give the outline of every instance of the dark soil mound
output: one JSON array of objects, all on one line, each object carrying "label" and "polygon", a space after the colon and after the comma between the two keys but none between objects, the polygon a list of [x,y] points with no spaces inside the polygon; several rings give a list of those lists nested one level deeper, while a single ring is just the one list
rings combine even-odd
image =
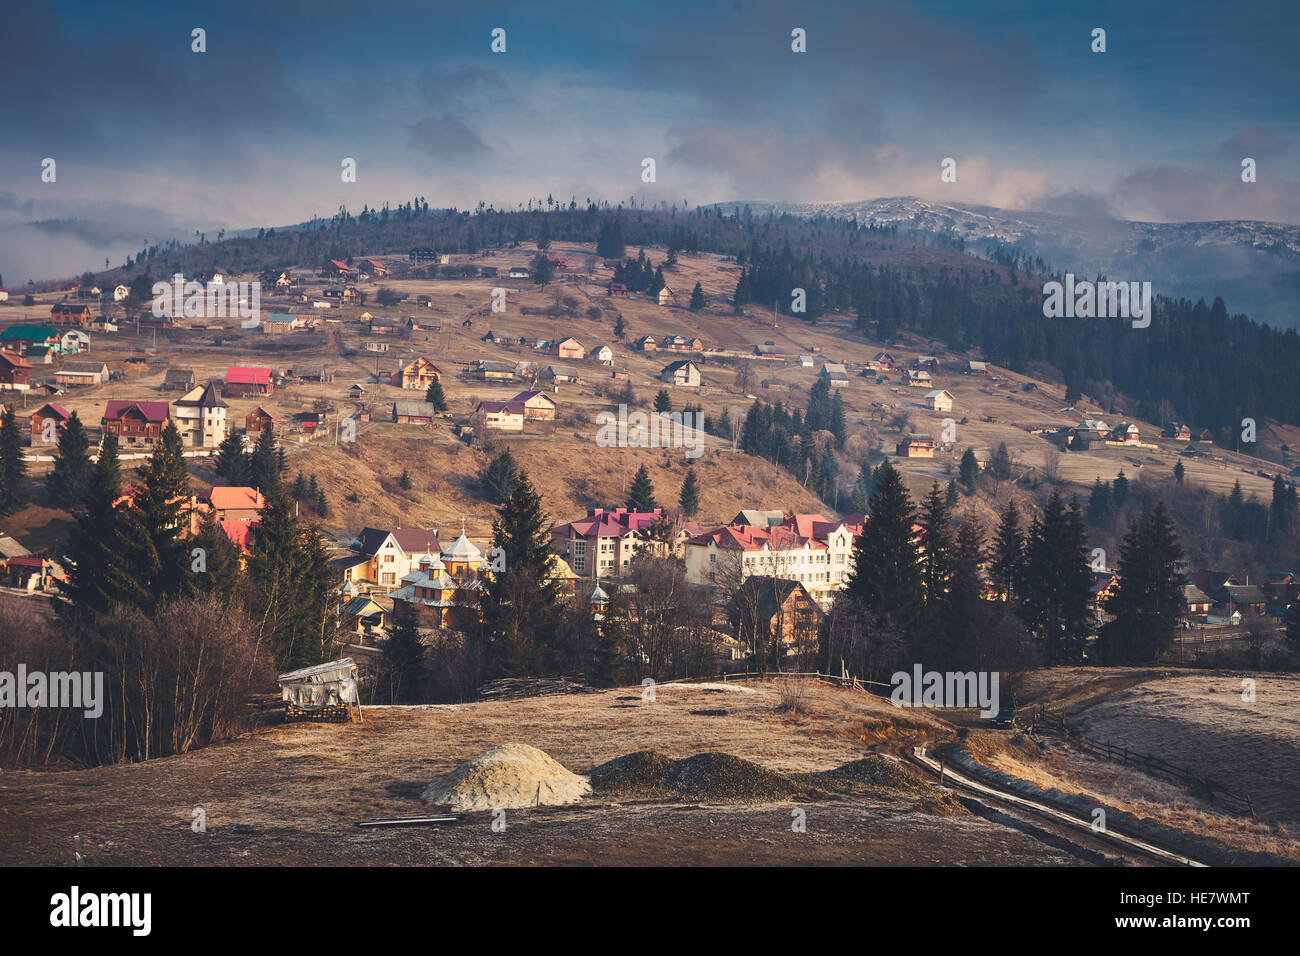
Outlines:
[{"label": "dark soil mound", "polygon": [[674,761],[657,752],[642,751],[617,758],[596,768],[588,775],[595,794],[637,799],[681,799],[698,801],[739,803],[780,801],[811,798],[819,795],[818,788],[788,775],[766,769],[752,762],[728,754],[706,753]]}]

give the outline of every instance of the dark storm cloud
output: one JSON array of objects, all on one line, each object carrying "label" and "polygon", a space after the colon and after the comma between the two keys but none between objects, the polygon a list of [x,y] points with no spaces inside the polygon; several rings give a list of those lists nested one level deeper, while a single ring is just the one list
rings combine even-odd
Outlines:
[{"label": "dark storm cloud", "polygon": [[287,81],[269,44],[255,31],[239,30],[236,43],[216,19],[207,17],[207,53],[192,53],[189,28],[144,19],[122,33],[107,29],[86,39],[70,30],[49,4],[18,4],[5,12],[5,28],[10,41],[0,62],[0,89],[24,93],[6,98],[6,123],[12,136],[25,138],[44,154],[54,150],[92,148],[97,156],[111,160],[134,154],[147,164],[151,151],[167,144],[180,149],[190,162],[201,156],[219,162],[252,133],[312,122],[301,99]]},{"label": "dark storm cloud", "polygon": [[449,99],[455,99],[468,92],[479,90],[502,90],[505,85],[498,71],[472,66],[462,66],[448,71],[429,66],[421,73],[416,82],[417,92],[428,103],[436,106],[445,104]]},{"label": "dark storm cloud", "polygon": [[481,157],[491,151],[477,132],[460,119],[445,113],[437,117],[426,116],[408,127],[410,142],[421,153],[438,160],[471,159]]},{"label": "dark storm cloud", "polygon": [[1257,124],[1252,124],[1244,127],[1221,144],[1219,152],[1220,156],[1226,159],[1239,159],[1245,157],[1258,158],[1285,154],[1290,149],[1290,141]]}]

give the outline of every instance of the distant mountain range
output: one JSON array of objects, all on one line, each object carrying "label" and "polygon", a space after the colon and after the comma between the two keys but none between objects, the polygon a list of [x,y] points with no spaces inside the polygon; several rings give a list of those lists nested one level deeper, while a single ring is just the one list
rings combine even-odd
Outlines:
[{"label": "distant mountain range", "polygon": [[1114,280],[1151,281],[1156,294],[1210,301],[1221,295],[1231,313],[1245,312],[1253,319],[1280,328],[1300,328],[1300,226],[1250,221],[1152,223],[1004,209],[902,197],[860,201],[818,202],[741,201],[716,204],[730,213],[748,206],[755,216],[771,212],[806,217],[856,218],[861,224],[897,225],[902,233],[909,231],[962,238],[968,250],[981,254],[1004,245],[1043,259],[1051,268],[1090,277],[1101,273]]}]

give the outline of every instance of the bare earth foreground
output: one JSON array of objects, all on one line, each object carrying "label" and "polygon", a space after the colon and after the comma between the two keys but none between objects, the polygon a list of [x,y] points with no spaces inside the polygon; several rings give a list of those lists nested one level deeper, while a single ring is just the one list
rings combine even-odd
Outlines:
[{"label": "bare earth foreground", "polygon": [[[580,774],[623,754],[652,749],[674,759],[721,751],[788,774],[830,770],[863,757],[874,744],[926,732],[929,715],[896,709],[865,694],[819,686],[808,689],[804,713],[787,717],[775,685],[660,685],[654,701],[641,700],[639,689],[431,708],[370,708],[361,725],[280,725],[200,752],[138,764],[62,772],[7,772],[0,776],[0,864],[72,865],[74,835],[80,834],[88,865],[159,865],[696,864],[1077,865],[1081,860],[1024,834],[969,814],[923,782],[798,802],[734,803],[655,802],[595,795],[571,806],[505,811],[503,830],[490,812],[473,813],[441,828],[364,830],[357,821],[428,813],[420,792],[465,760],[508,741],[531,744]],[[206,813],[207,833],[191,829],[197,807]],[[794,830],[801,809],[806,832]]]}]

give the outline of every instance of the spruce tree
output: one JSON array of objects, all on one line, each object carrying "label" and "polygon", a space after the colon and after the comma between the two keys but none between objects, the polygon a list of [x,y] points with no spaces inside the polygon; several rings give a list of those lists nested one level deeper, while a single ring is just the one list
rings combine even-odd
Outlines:
[{"label": "spruce tree", "polygon": [[1018,508],[1013,499],[1002,513],[994,544],[990,576],[993,583],[1008,601],[1016,601],[1020,598],[1024,561],[1025,537]]},{"label": "spruce tree", "polygon": [[239,580],[239,552],[216,519],[214,511],[209,510],[203,515],[197,534],[186,543],[192,556],[194,549],[202,549],[204,563],[202,572],[194,572],[194,590],[200,593],[211,595],[227,601],[233,598]]},{"label": "spruce tree", "polygon": [[265,495],[272,486],[280,484],[282,470],[282,457],[277,447],[274,436],[270,429],[263,429],[251,455],[249,478],[254,486]]},{"label": "spruce tree", "polygon": [[13,408],[6,408],[0,416],[0,516],[13,514],[27,504],[29,497],[25,484],[26,464],[23,460],[23,438],[17,422],[16,413]]},{"label": "spruce tree", "polygon": [[327,499],[323,488],[318,487],[313,503],[314,510],[319,517],[324,518],[329,517],[329,508]]},{"label": "spruce tree", "polygon": [[1076,664],[1082,659],[1083,648],[1092,620],[1090,605],[1091,573],[1082,513],[1076,498],[1067,509],[1058,491],[1054,491],[1041,517],[1034,521],[1027,539],[1021,614],[1027,628],[1041,642],[1043,661],[1049,665]]},{"label": "spruce tree", "polygon": [[45,479],[52,498],[70,511],[79,507],[91,479],[93,465],[90,459],[88,439],[77,412],[73,411],[58,438],[58,444],[53,469]]},{"label": "spruce tree", "polygon": [[300,470],[296,475],[292,488],[291,494],[294,499],[299,501],[307,499],[307,483],[305,478]]},{"label": "spruce tree", "polygon": [[1011,465],[1010,456],[1005,442],[1001,442],[995,452],[990,464],[990,470],[994,478],[1000,481],[1011,479]]},{"label": "spruce tree", "polygon": [[832,395],[828,427],[834,437],[836,447],[842,447],[847,434],[846,416],[842,396],[837,389]]},{"label": "spruce tree", "polygon": [[1116,511],[1121,510],[1128,499],[1129,491],[1129,482],[1122,468],[1114,480],[1111,491],[1111,496],[1113,500]]},{"label": "spruce tree", "polygon": [[431,404],[435,412],[447,412],[448,406],[446,398],[440,379],[435,377],[430,383],[426,392],[425,401]]},{"label": "spruce tree", "polygon": [[681,488],[679,496],[679,507],[683,516],[693,518],[699,511],[699,488],[693,466],[688,466]]},{"label": "spruce tree", "polygon": [[905,630],[909,629],[922,602],[924,591],[919,560],[912,530],[915,518],[915,510],[900,475],[889,461],[880,466],[876,488],[869,502],[870,519],[855,542],[852,570],[845,589],[865,607],[886,617]]},{"label": "spruce tree", "polygon": [[412,486],[412,481],[409,475],[409,472],[405,467],[398,479],[399,488],[400,487],[404,490],[409,490]]},{"label": "spruce tree", "polygon": [[104,435],[98,459],[94,465],[82,504],[73,514],[73,523],[65,549],[69,562],[69,579],[64,587],[73,608],[85,613],[104,614],[117,602],[141,608],[149,604],[148,582],[140,579],[133,569],[143,562],[142,549],[147,549],[147,540],[129,503],[117,504],[122,492],[116,437],[110,433]]},{"label": "spruce tree", "polygon": [[137,518],[152,544],[147,554],[147,566],[135,569],[156,601],[188,593],[191,585],[190,560],[185,540],[189,535],[190,479],[183,453],[182,439],[173,421],[168,421],[148,460],[138,471],[140,482],[134,501]]},{"label": "spruce tree", "polygon": [[1087,512],[1088,521],[1094,525],[1100,525],[1106,522],[1112,514],[1114,501],[1109,483],[1103,483],[1098,476],[1091,491]]},{"label": "spruce tree", "polygon": [[655,412],[670,412],[672,408],[672,401],[669,392],[665,389],[660,389],[656,395],[653,405]]},{"label": "spruce tree", "polygon": [[692,292],[689,306],[689,310],[693,312],[698,312],[703,310],[707,306],[707,301],[702,288],[701,283],[697,281]]},{"label": "spruce tree", "polygon": [[242,439],[231,430],[218,446],[217,453],[214,459],[214,469],[217,475],[223,479],[229,486],[246,486],[250,479],[250,469],[248,456],[244,452]]},{"label": "spruce tree", "polygon": [[509,500],[500,505],[493,529],[493,547],[504,551],[507,570],[493,575],[481,592],[482,619],[479,631],[489,672],[494,676],[516,676],[534,672],[550,656],[551,646],[559,627],[559,592],[557,583],[550,574],[552,559],[548,518],[541,508],[541,499],[525,472],[519,471]]},{"label": "spruce tree", "polygon": [[956,506],[959,500],[959,495],[955,481],[950,479],[946,487],[945,500],[946,504],[950,511]]},{"label": "spruce tree", "polygon": [[652,511],[659,506],[654,497],[654,489],[646,465],[642,464],[635,474],[626,505],[629,511],[644,512]]},{"label": "spruce tree", "polygon": [[519,469],[510,451],[506,449],[491,461],[481,480],[485,496],[490,503],[500,506],[510,498],[519,473]]},{"label": "spruce tree", "polygon": [[392,614],[383,651],[383,667],[388,704],[421,703],[426,672],[425,663],[425,648],[418,629],[418,616],[414,605],[405,600],[394,600]]},{"label": "spruce tree", "polygon": [[1177,483],[1180,487],[1183,484],[1185,475],[1185,469],[1182,462],[1180,461],[1175,464],[1173,472]]},{"label": "spruce tree", "polygon": [[625,328],[621,314],[617,315],[614,327],[614,334],[616,339],[621,340],[625,337]]},{"label": "spruce tree", "polygon": [[977,489],[977,480],[979,472],[978,462],[972,448],[967,448],[960,461],[959,470],[960,479],[968,495],[974,495]]},{"label": "spruce tree", "polygon": [[1117,588],[1106,604],[1106,609],[1114,618],[1101,629],[1097,650],[1104,664],[1152,663],[1173,645],[1179,623],[1186,610],[1183,588],[1184,576],[1181,572],[1183,553],[1174,522],[1161,501],[1138,522],[1133,523],[1121,546],[1119,561],[1116,568]]}]

